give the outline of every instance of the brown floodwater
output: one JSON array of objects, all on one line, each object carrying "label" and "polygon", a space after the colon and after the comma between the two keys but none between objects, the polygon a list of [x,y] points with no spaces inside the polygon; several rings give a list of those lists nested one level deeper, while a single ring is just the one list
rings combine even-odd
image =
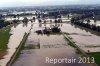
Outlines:
[{"label": "brown floodwater", "polygon": [[6,17],[5,20],[9,21],[17,19],[22,20],[25,18],[23,17],[27,17],[29,19],[33,19],[31,18],[35,16],[20,16],[19,18],[15,17],[17,18],[10,17]]},{"label": "brown floodwater", "polygon": [[1,56],[0,62],[0,66],[6,66],[6,65],[10,59],[12,55],[13,55],[16,50],[16,49],[19,45],[26,31],[28,33],[31,27],[31,23],[28,23],[27,26],[22,25],[24,24],[13,25],[13,27],[11,27],[11,31],[10,32],[12,35],[10,37],[8,44],[7,43],[8,48],[6,52],[2,52],[2,54],[0,51],[0,58]]},{"label": "brown floodwater", "polygon": [[[47,35],[41,34],[39,35],[35,33],[36,30],[40,30],[44,29],[45,25],[47,27],[51,27],[52,25],[56,25],[54,24],[45,24],[47,25],[43,24],[42,25],[41,27],[40,25],[36,23],[33,25],[33,29],[32,29],[30,34],[26,42],[25,47],[29,45],[33,46],[31,45],[37,46],[35,45],[39,43],[40,47],[40,48],[31,49],[31,47],[29,50],[29,48],[22,51],[19,58],[18,59],[12,66],[90,66],[89,64],[85,64],[84,62],[84,64],[80,64],[78,63],[79,59],[78,58],[80,57],[76,52],[75,48],[69,46],[65,40],[63,36],[64,35],[55,34],[57,35],[53,34],[55,35]],[[72,58],[72,57],[76,59],[78,60],[74,63],[68,63],[70,64],[66,63],[59,63],[55,64],[51,63],[46,63],[46,57],[49,57],[53,59],[58,58],[56,59],[63,58]],[[62,25],[61,23],[60,26]],[[58,23],[57,25],[59,25]]]},{"label": "brown floodwater", "polygon": [[100,52],[99,48],[100,50],[100,33],[87,29],[79,26],[68,23],[64,24],[63,25],[61,28],[62,31],[70,34],[69,36],[73,38],[72,40],[75,42],[76,42],[77,45],[87,52],[89,49],[91,53],[92,52]]},{"label": "brown floodwater", "polygon": [[[44,66],[76,66],[74,65],[79,66],[89,66],[89,64],[77,64],[79,63],[71,64],[65,64],[67,63],[59,64],[53,64],[45,63],[45,57],[58,58],[64,58],[68,57],[69,58],[73,57],[78,59],[79,55],[77,53],[76,55],[76,50],[68,45],[63,36],[64,35],[39,35],[34,32],[37,30],[41,30],[45,28],[46,27],[53,27],[53,25],[59,26],[61,28],[62,32],[65,32],[70,34],[69,36],[73,38],[72,40],[75,41],[78,46],[87,52],[89,49],[92,52],[100,52],[99,49],[100,51],[100,34],[96,32],[90,30],[77,26],[73,25],[69,23],[69,20],[62,20],[67,23],[62,23],[56,24],[52,23],[44,24],[38,23],[38,20],[35,20],[37,21],[33,24],[29,23],[27,24],[29,25],[21,24],[16,25],[16,24],[11,28],[11,32],[10,33],[12,34],[9,40],[8,47],[9,49],[5,52],[1,54],[0,55],[3,55],[1,56],[0,65],[2,66],[6,66],[7,62],[8,62],[18,46],[23,37],[25,32],[29,32],[30,29],[33,25],[33,30],[32,28],[31,33],[25,45],[26,46],[30,45],[31,46],[39,46],[39,48],[34,49],[24,50],[22,51],[20,57],[13,65],[14,66],[41,66],[39,65]],[[23,17],[21,18],[20,19],[20,20],[24,18]],[[31,17],[32,16],[28,17],[31,18]]]},{"label": "brown floodwater", "polygon": [[[93,25],[100,26],[100,20],[97,20],[95,23],[94,20],[90,20],[90,25]],[[84,23],[87,23],[85,20]]]}]

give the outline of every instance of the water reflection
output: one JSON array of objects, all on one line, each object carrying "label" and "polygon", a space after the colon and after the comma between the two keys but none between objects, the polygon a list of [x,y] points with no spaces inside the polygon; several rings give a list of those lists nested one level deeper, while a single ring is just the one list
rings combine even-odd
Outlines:
[{"label": "water reflection", "polygon": [[[30,44],[34,44],[33,45],[37,43],[33,43],[35,42],[33,41],[38,42],[39,39],[40,43],[40,49],[31,49],[23,50],[21,53],[20,58],[11,66],[28,66],[26,65],[34,66],[32,65],[37,66],[41,66],[39,65],[44,66],[76,66],[74,65],[79,66],[89,66],[89,64],[78,64],[76,63],[72,64],[74,63],[70,64],[65,63],[59,64],[55,64],[45,63],[45,59],[46,57],[57,58],[67,58],[65,57],[69,58],[73,57],[78,59],[79,56],[75,53],[75,49],[69,46],[65,40],[63,36],[64,35],[50,35],[49,37],[46,35],[38,35],[35,33],[33,32],[39,28],[40,27],[37,27],[33,26],[34,29],[31,30],[31,34],[29,36],[27,41],[25,45],[26,46]],[[50,26],[49,24],[48,26]]]},{"label": "water reflection", "polygon": [[[41,30],[45,28],[45,27],[49,27],[50,28],[54,26],[59,26],[61,28],[65,29],[67,28],[63,26],[67,26],[61,23],[48,23],[50,24],[45,23],[44,25],[40,23],[38,24],[34,24],[33,29],[32,29],[27,41],[25,45],[25,46],[29,46],[29,45],[33,46],[37,46],[38,40],[39,40],[40,45],[40,49],[35,48],[31,49],[33,48],[27,50],[23,50],[21,53],[19,60],[17,60],[17,62],[12,65],[15,66],[28,66],[26,65],[34,66],[32,65],[37,66],[41,66],[39,65],[44,66],[55,66],[54,64],[46,64],[45,61],[45,57],[48,57],[46,56],[54,58],[58,58],[69,57],[67,58],[73,57],[77,58],[79,56],[75,53],[75,49],[69,46],[68,45],[64,38],[63,39],[63,35],[49,35],[49,38],[48,35],[39,35],[35,33],[33,33],[37,30]],[[74,65],[78,66],[82,65],[80,66],[90,66],[87,64],[80,64],[74,63],[76,64],[56,64],[56,66],[66,66],[66,65],[69,66],[74,66]]]},{"label": "water reflection", "polygon": [[14,28],[16,28],[18,25],[19,24],[13,23]]},{"label": "water reflection", "polygon": [[39,23],[39,27],[42,27],[42,23]]},{"label": "water reflection", "polygon": [[100,36],[100,33],[89,29],[76,25],[72,25],[76,28],[80,28],[78,29],[85,30],[88,34],[88,32],[95,35]]},{"label": "water reflection", "polygon": [[23,27],[27,27],[27,23],[23,23]]},{"label": "water reflection", "polygon": [[[64,39],[62,35],[38,35],[35,33],[33,33],[37,30],[41,30],[45,28],[45,27],[49,27],[50,28],[54,26],[56,26],[60,27],[62,31],[70,34],[70,35],[77,44],[79,46],[83,49],[88,49],[85,51],[91,50],[91,52],[94,51],[98,51],[98,48],[87,48],[84,46],[91,46],[89,45],[95,46],[93,45],[99,46],[100,44],[100,39],[99,34],[95,32],[90,31],[92,30],[85,29],[81,27],[68,23],[49,23],[51,22],[45,23],[38,23],[38,21],[37,19],[35,23],[26,23],[28,24],[23,23],[19,24],[15,24],[11,29],[11,34],[14,34],[10,37],[8,45],[9,50],[8,48],[7,52],[7,55],[4,56],[4,59],[0,60],[0,64],[3,66],[7,65],[6,64],[10,59],[10,58],[16,50],[16,49],[20,43],[20,41],[21,41],[23,37],[25,32],[29,32],[30,28],[33,27],[33,30],[32,30],[30,35],[28,39],[29,41],[28,43],[28,40],[26,45],[30,44],[29,49],[31,45],[32,46],[36,45],[34,44],[36,43],[30,41],[36,41],[40,40],[40,49],[28,50],[26,50],[22,51],[21,57],[19,61],[14,64],[14,66],[29,66],[27,65],[33,66],[34,63],[34,66],[41,66],[39,65],[47,66],[51,66],[51,65],[43,63],[42,65],[42,63],[44,59],[44,57],[49,56],[54,58],[55,57],[59,55],[59,57],[66,57],[66,56],[70,57],[74,56],[72,57],[77,57],[79,56],[75,53],[75,49],[72,48],[68,46],[66,41]],[[29,54],[24,54],[28,52],[27,51],[31,51],[30,52]],[[66,65],[67,64],[61,65],[60,66],[65,65],[66,66]],[[75,66],[81,66],[79,65],[75,64],[77,65]],[[82,64],[80,64],[84,66],[86,65]],[[38,46],[37,44],[36,46]],[[60,65],[56,65],[58,66]],[[70,64],[69,66],[71,66]]]}]

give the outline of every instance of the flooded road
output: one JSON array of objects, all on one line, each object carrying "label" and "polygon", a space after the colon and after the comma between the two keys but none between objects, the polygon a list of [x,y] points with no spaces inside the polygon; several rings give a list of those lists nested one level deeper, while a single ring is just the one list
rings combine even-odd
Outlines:
[{"label": "flooded road", "polygon": [[[68,45],[67,41],[65,40],[62,34],[53,34],[49,35],[41,34],[39,35],[34,32],[37,30],[44,29],[46,25],[46,27],[51,27],[53,25],[58,25],[63,28],[63,29],[67,29],[64,27],[62,27],[64,24],[48,24],[44,25],[46,24],[40,24],[37,23],[33,24],[33,29],[32,29],[30,34],[25,44],[25,49],[23,50],[22,51],[19,58],[18,59],[12,66],[92,66],[88,64],[83,63],[85,64],[80,64],[78,63],[79,59],[78,58],[80,57],[76,52],[75,48],[72,47]],[[51,63],[46,63],[46,57],[49,57],[54,59],[57,58],[57,59],[62,58],[72,58],[72,57],[77,59],[76,63],[59,63],[55,64]],[[35,46],[37,47],[34,47]],[[33,47],[35,48],[32,48]]]},{"label": "flooded road", "polygon": [[[23,24],[17,24],[17,25],[13,25],[13,27],[11,27],[11,31],[10,32],[12,35],[10,37],[8,44],[7,44],[7,47],[8,47],[7,51],[3,53],[2,53],[2,56],[0,56],[0,57],[3,57],[3,58],[0,58],[0,66],[6,66],[7,63],[7,64],[13,54],[16,51],[16,49],[20,43],[25,33],[25,32],[29,32],[30,28],[31,28],[31,23],[29,23],[27,26],[24,26]],[[1,55],[1,54],[0,55]]]}]

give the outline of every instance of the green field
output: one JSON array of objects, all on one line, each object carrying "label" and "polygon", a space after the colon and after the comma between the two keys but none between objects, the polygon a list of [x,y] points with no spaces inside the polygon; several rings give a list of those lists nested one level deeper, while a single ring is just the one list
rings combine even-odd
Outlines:
[{"label": "green field", "polygon": [[9,42],[9,37],[11,36],[10,31],[10,26],[7,26],[7,27],[0,29],[0,51],[5,51],[7,48],[8,40]]},{"label": "green field", "polygon": [[98,65],[99,66],[100,66],[100,52],[94,52],[92,53],[88,53],[89,56],[94,57],[95,61]]}]

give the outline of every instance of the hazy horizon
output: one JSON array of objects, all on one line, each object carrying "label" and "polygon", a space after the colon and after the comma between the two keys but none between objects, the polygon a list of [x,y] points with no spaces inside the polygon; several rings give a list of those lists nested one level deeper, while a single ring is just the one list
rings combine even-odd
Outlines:
[{"label": "hazy horizon", "polygon": [[26,6],[43,6],[52,5],[50,6],[55,5],[78,5],[83,4],[81,5],[95,4],[100,4],[100,0],[8,0],[4,1],[6,0],[1,0],[0,3],[0,7],[13,7]]}]

